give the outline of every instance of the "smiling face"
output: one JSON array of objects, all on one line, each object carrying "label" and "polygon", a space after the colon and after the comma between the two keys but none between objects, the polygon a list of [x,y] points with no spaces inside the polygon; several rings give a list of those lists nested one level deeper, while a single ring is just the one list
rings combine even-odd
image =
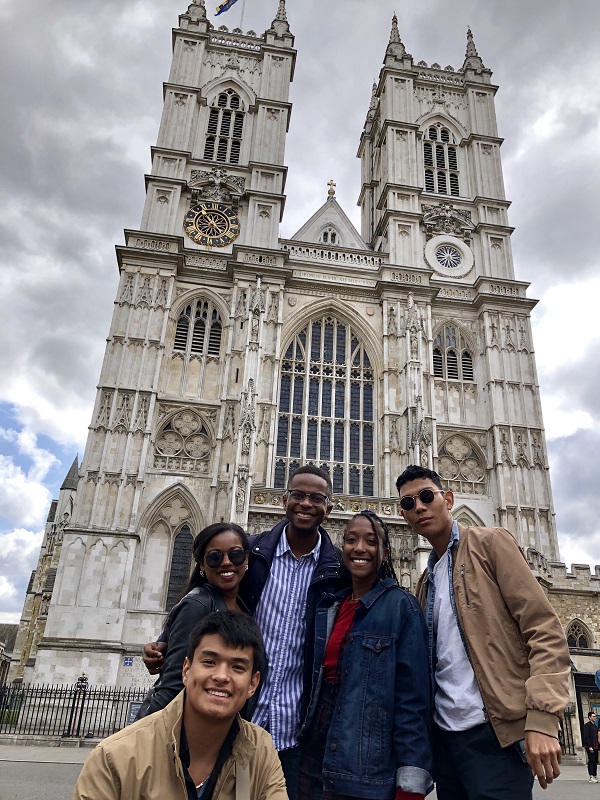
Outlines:
[{"label": "smiling face", "polygon": [[[329,495],[329,488],[326,481],[319,476],[309,473],[303,473],[293,476],[283,497],[285,512],[292,533],[299,536],[310,536],[315,535],[319,527],[332,508]],[[300,501],[294,499],[290,494],[292,490],[306,493],[304,499]],[[310,500],[309,495],[320,495],[325,501],[314,503]]]},{"label": "smiling face", "polygon": [[369,520],[364,516],[357,516],[348,523],[344,534],[342,555],[344,564],[350,573],[354,587],[370,588],[376,580],[379,569],[384,558],[383,545],[380,537],[374,531]]},{"label": "smiling face", "polygon": [[260,679],[260,674],[253,671],[254,650],[251,646],[238,648],[228,645],[220,634],[207,634],[200,641],[194,652],[193,660],[185,659],[182,676],[186,692],[185,704],[188,711],[198,716],[224,720],[231,719],[241,710],[248,698],[254,694]]},{"label": "smiling face", "polygon": [[[225,531],[214,536],[207,544],[201,564],[208,582],[225,594],[237,591],[240,582],[246,570],[248,559],[248,553],[246,552],[244,561],[238,565],[233,564],[229,557],[229,552],[243,550],[243,546],[239,536],[234,531]],[[207,555],[210,562],[210,554],[220,550],[224,555],[223,561],[216,567],[211,567],[207,562]]]},{"label": "smiling face", "polygon": [[[421,478],[404,483],[399,490],[400,498],[407,496],[412,496],[415,502],[414,508],[409,511],[402,510],[401,514],[414,531],[428,540],[439,556],[443,554],[449,542],[453,521],[451,513],[454,497],[451,491],[440,492],[439,488],[430,478]],[[434,493],[433,500],[430,504],[424,503],[418,495],[424,489],[429,489]]]}]

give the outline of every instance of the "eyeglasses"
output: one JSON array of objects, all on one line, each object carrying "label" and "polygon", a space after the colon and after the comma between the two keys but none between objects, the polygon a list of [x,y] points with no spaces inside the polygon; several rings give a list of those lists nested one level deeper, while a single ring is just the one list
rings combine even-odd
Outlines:
[{"label": "eyeglasses", "polygon": [[315,506],[322,505],[326,505],[329,501],[328,497],[320,493],[308,493],[298,490],[288,490],[287,494],[289,498],[297,502],[302,502],[307,496],[311,504]]},{"label": "eyeglasses", "polygon": [[220,550],[213,550],[205,554],[205,561],[207,566],[214,569],[220,566],[223,562],[226,554],[232,565],[239,566],[244,563],[247,554],[245,550],[241,548],[236,548],[229,551],[227,554]]},{"label": "eyeglasses", "polygon": [[400,498],[400,506],[405,511],[409,511],[413,510],[416,504],[415,499],[417,496],[423,504],[428,505],[432,503],[434,499],[435,493],[440,493],[444,494],[444,490],[433,490],[426,488],[421,490],[418,494],[412,495],[407,495]]}]

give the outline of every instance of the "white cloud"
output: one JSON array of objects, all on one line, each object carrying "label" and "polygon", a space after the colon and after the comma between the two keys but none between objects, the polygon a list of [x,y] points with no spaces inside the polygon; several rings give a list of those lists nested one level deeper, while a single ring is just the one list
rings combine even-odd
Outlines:
[{"label": "white cloud", "polygon": [[0,574],[0,602],[6,598],[10,598],[16,595],[16,590],[13,584],[4,576]]},{"label": "white cloud", "polygon": [[0,623],[9,624],[19,624],[21,616],[19,612],[6,612],[0,611]]},{"label": "white cloud", "polygon": [[0,438],[9,444],[32,463],[27,472],[16,464],[12,452],[8,455],[0,454],[0,516],[14,525],[32,526],[43,523],[52,498],[50,492],[43,483],[51,467],[59,463],[55,456],[47,450],[38,447],[35,435],[30,431],[24,429],[18,432],[11,429],[0,429]]},{"label": "white cloud", "polygon": [[[44,533],[43,530],[35,531],[19,528],[6,533],[0,533],[0,560],[6,561],[15,556],[22,560],[23,564],[30,562],[33,554],[36,560],[42,543]],[[31,570],[28,566],[24,566],[18,571],[29,573],[36,564],[32,562]]]}]

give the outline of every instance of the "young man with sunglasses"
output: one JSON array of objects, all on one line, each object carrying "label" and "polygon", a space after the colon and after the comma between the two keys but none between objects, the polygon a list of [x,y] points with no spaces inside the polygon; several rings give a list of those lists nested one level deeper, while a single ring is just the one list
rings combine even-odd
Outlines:
[{"label": "young man with sunglasses", "polygon": [[429,541],[433,548],[427,567],[417,586],[417,596],[425,613],[429,632],[430,666],[434,690],[434,757],[438,800],[484,800],[531,800],[534,775],[543,789],[560,774],[561,749],[558,739],[559,721],[569,698],[570,657],[564,633],[553,609],[529,567],[523,553],[513,536],[503,528],[464,527],[452,519],[453,493],[444,489],[438,473],[419,466],[409,466],[396,481],[403,516],[414,531]]},{"label": "young man with sunglasses", "polygon": [[[240,596],[254,615],[264,637],[269,667],[252,719],[271,733],[282,764],[290,800],[296,800],[300,753],[297,736],[310,690],[315,614],[319,599],[339,589],[340,553],[321,525],[331,510],[332,483],[328,473],[314,466],[309,465],[298,468],[292,475],[282,499],[286,517],[271,530],[250,538],[249,568],[240,586]],[[144,662],[150,671],[159,671],[162,657],[151,643],[144,648]]]}]

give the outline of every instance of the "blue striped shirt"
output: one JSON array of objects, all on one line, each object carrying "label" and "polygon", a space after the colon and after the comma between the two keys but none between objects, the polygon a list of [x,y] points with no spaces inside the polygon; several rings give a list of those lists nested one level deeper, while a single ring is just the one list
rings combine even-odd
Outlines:
[{"label": "blue striped shirt", "polygon": [[320,533],[314,550],[298,559],[294,556],[287,540],[286,527],[283,531],[274,554],[269,576],[254,614],[255,619],[261,630],[265,643],[269,664],[267,678],[262,689],[252,721],[270,731],[277,751],[296,746],[300,720],[300,709],[303,686],[303,669],[306,620],[306,602],[308,589],[319,558],[321,543]]}]

